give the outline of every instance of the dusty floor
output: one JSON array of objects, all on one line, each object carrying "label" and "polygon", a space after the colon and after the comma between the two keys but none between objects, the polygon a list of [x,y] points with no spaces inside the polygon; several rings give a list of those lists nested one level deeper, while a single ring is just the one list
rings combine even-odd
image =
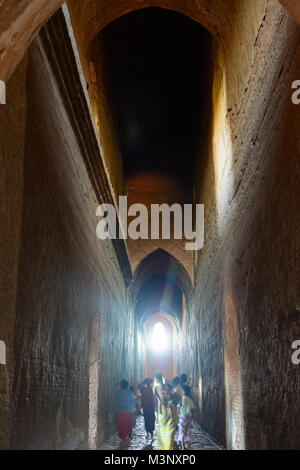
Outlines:
[{"label": "dusty floor", "polygon": [[[146,438],[146,433],[144,427],[144,421],[142,416],[138,416],[136,420],[136,425],[133,432],[133,435],[128,445],[128,450],[156,450],[156,441],[151,442],[151,440]],[[197,428],[199,429],[193,428],[192,433],[192,443],[191,450],[223,450],[223,448],[213,440],[214,439],[199,427]],[[120,440],[117,433],[116,433],[104,444],[98,450],[115,450],[119,448]]]}]

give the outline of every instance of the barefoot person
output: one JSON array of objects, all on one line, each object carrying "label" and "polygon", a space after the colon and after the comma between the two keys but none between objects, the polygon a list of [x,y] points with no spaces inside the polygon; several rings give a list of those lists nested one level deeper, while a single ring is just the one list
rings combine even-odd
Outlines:
[{"label": "barefoot person", "polygon": [[193,401],[190,396],[190,387],[186,384],[182,386],[182,392],[183,394],[180,403],[177,405],[179,409],[179,440],[183,451],[185,447],[185,442],[187,445],[188,450],[191,445],[191,429],[193,417],[193,411],[195,407]]},{"label": "barefoot person", "polygon": [[140,391],[141,405],[142,406],[145,425],[145,429],[147,433],[147,439],[150,434],[152,440],[155,426],[155,411],[153,390],[152,386],[154,381],[150,378],[146,378],[143,382],[139,387]]},{"label": "barefoot person", "polygon": [[134,406],[136,402],[134,395],[129,389],[129,384],[127,380],[122,380],[120,384],[117,387],[116,393],[117,401],[117,425],[119,436],[121,440],[121,447],[123,450],[126,446],[126,443],[130,436],[132,431],[132,413]]},{"label": "barefoot person", "polygon": [[158,425],[156,439],[157,437],[157,450],[174,450],[174,444],[176,429],[178,421],[178,415],[176,406],[171,399],[170,389],[164,384],[158,393],[158,408],[157,412],[158,418]]},{"label": "barefoot person", "polygon": [[182,393],[181,380],[178,376],[174,378],[172,382],[172,393],[176,395],[176,399],[173,398],[174,403],[177,405],[181,399],[182,397]]},{"label": "barefoot person", "polygon": [[159,398],[159,395],[163,394],[162,393],[162,392],[164,381],[163,375],[160,373],[159,373],[155,375],[154,380],[154,386],[153,391],[154,397],[154,401],[156,416],[157,414]]}]

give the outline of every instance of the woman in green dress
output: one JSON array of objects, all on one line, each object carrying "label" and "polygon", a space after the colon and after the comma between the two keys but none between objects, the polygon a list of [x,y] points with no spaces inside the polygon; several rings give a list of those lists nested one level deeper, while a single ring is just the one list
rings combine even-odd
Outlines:
[{"label": "woman in green dress", "polygon": [[171,397],[170,390],[165,384],[157,390],[158,403],[157,418],[157,432],[156,436],[157,442],[157,450],[174,450],[174,444],[176,429],[178,422],[178,416],[177,409],[176,405],[172,402]]}]

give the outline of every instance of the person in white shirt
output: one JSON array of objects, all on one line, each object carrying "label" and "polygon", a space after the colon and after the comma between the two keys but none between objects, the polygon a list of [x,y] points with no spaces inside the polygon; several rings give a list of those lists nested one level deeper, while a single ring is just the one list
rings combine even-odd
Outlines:
[{"label": "person in white shirt", "polygon": [[[178,376],[174,378],[172,382],[172,389],[173,395],[177,396],[175,401],[173,397],[173,401],[177,406],[182,397],[182,390],[180,378]],[[176,404],[175,402],[176,400]]]},{"label": "person in white shirt", "polygon": [[191,444],[191,429],[193,418],[193,413],[195,406],[193,401],[190,396],[190,387],[187,385],[182,385],[183,394],[179,404],[177,405],[179,409],[179,440],[181,444],[181,447],[184,451],[185,447],[185,442],[189,450]]}]

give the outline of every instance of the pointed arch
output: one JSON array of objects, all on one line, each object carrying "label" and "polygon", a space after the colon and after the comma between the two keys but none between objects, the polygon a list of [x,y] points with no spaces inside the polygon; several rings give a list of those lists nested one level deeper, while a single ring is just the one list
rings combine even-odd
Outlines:
[{"label": "pointed arch", "polygon": [[[163,314],[172,319],[178,330],[183,322],[184,309],[191,310],[193,305],[193,284],[187,272],[179,261],[169,253],[162,249],[157,249],[143,259],[135,271],[133,280],[130,289],[130,299],[136,314],[139,326],[142,330],[145,323],[151,316],[159,311]],[[160,283],[158,286],[157,295],[151,296],[151,301],[141,308],[141,294],[144,295],[143,291],[149,284],[157,282],[160,278],[163,284],[163,290]]]},{"label": "pointed arch", "polygon": [[139,291],[144,283],[152,277],[160,274],[164,275],[172,281],[176,283],[184,295],[189,299],[193,290],[192,280],[184,267],[177,258],[176,258],[168,252],[160,248],[153,251],[142,260],[134,272],[134,274],[131,291],[132,297],[135,300]]}]

